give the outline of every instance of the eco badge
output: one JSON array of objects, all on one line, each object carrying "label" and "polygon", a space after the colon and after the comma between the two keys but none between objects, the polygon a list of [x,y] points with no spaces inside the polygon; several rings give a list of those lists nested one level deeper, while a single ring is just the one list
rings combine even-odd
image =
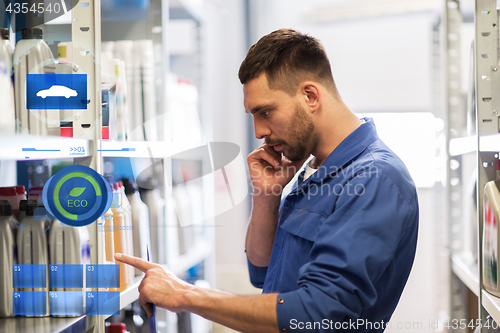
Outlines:
[{"label": "eco badge", "polygon": [[108,182],[98,173],[94,170],[88,167],[79,165],[73,165],[63,169],[50,178],[44,187],[42,194],[43,203],[47,211],[63,223],[73,226],[78,227],[87,225],[95,221],[105,213],[110,208],[113,196],[112,190]]}]

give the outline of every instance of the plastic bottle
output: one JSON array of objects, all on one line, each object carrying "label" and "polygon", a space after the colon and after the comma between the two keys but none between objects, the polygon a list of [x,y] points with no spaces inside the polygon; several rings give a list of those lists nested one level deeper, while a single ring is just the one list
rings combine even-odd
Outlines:
[{"label": "plastic bottle", "polygon": [[[132,180],[124,179],[125,192],[132,209],[132,224],[134,229],[133,238],[133,242],[134,256],[147,260],[147,245],[151,244],[149,222],[149,215],[148,208],[145,203],[141,200],[137,185]],[[135,269],[135,275],[137,276],[142,274],[141,270]]]},{"label": "plastic bottle", "polygon": [[26,86],[27,74],[43,74],[56,73],[55,61],[52,53],[46,42],[42,40],[43,33],[41,28],[26,28],[22,30],[22,39],[16,45],[13,58],[14,70],[15,99],[16,117],[18,124],[17,131],[21,133],[27,133],[39,135],[60,135],[60,117],[59,110],[28,110],[26,103]]},{"label": "plastic bottle", "polygon": [[[73,67],[73,43],[71,42],[58,43],[58,55],[57,74],[73,74],[75,67]],[[75,115],[75,110],[69,110],[65,109],[60,111],[60,117],[61,137],[73,137],[73,122]]]},{"label": "plastic bottle", "polygon": [[28,207],[28,200],[21,200],[19,206],[19,210],[17,218],[17,221],[21,222],[26,216],[26,214]]},{"label": "plastic bottle", "polygon": [[136,40],[134,44],[135,76],[134,103],[134,112],[142,115],[142,122],[144,125],[144,130],[145,140],[150,141],[154,141],[158,140],[158,136],[156,122],[154,119],[156,115],[155,96],[154,70],[153,44],[152,40]]},{"label": "plastic bottle", "polygon": [[165,244],[163,236],[164,232],[164,210],[165,206],[164,201],[161,197],[158,188],[158,181],[154,178],[150,178],[145,185],[148,188],[141,191],[141,198],[148,208],[149,216],[150,235],[151,235],[150,251],[151,261],[162,264],[165,264]]},{"label": "plastic bottle", "polygon": [[[24,227],[17,232],[17,240],[18,262],[20,264],[42,264],[48,267],[49,263],[49,258],[47,236],[46,230],[52,222],[48,216],[43,206],[39,205],[28,205],[26,216],[21,222]],[[30,291],[42,291],[46,293],[48,292],[48,269],[46,271],[47,276],[46,280],[47,284],[46,288],[26,288]],[[46,313],[42,315],[34,315],[37,316],[48,316],[49,312],[49,298],[47,293],[46,298]]]},{"label": "plastic bottle", "polygon": [[12,214],[11,206],[7,200],[0,200],[0,276],[2,277],[0,280],[0,317],[10,317],[14,315],[13,310],[13,266],[16,262],[14,257],[15,241],[12,225],[17,223]]},{"label": "plastic bottle", "polygon": [[144,141],[143,122],[142,107],[136,111],[136,101],[137,95],[141,93],[136,91],[138,86],[136,84],[137,78],[135,61],[134,42],[132,41],[123,40],[115,42],[114,54],[116,58],[124,61],[126,70],[127,98],[129,127],[130,131],[130,136],[129,140],[138,141]]},{"label": "plastic bottle", "polygon": [[116,80],[116,112],[117,134],[117,138],[119,141],[123,141],[127,140],[130,136],[130,128],[129,119],[128,102],[127,98],[128,94],[128,90],[126,78],[126,69],[125,62],[121,60],[117,59],[113,59],[114,66],[115,70]]},{"label": "plastic bottle", "polygon": [[[58,265],[71,264],[75,265],[88,263],[89,251],[89,235],[86,227],[75,227],[64,224],[57,220],[52,222],[48,238],[50,263],[52,265]],[[75,299],[67,298],[66,308],[71,309],[78,308],[78,305],[74,305],[70,302],[79,302],[79,299]],[[79,291],[79,289],[71,288],[51,288],[50,291]],[[65,317],[78,316],[78,314],[73,315],[67,314],[65,315],[51,315],[55,317]]]},{"label": "plastic bottle", "polygon": [[[111,209],[113,213],[113,227],[114,247],[115,253],[126,253],[126,227],[124,213],[123,211],[120,192],[119,193],[119,188],[117,183],[113,183],[113,202],[111,206]],[[127,273],[127,269],[126,264],[120,262],[120,286],[118,289],[120,292],[125,290],[131,282]]]},{"label": "plastic bottle", "polygon": [[113,213],[111,208],[103,215],[104,221],[103,219],[104,226],[103,230],[105,237],[105,258],[107,263],[115,263],[114,255],[115,251],[114,243],[114,239],[113,226],[114,228],[113,219]]},{"label": "plastic bottle", "polygon": [[[133,236],[132,213],[132,208],[130,203],[126,195],[124,185],[122,181],[118,181],[119,191],[121,195],[125,221],[126,230],[126,254],[133,256],[134,255],[133,242]],[[129,280],[132,281],[135,276],[134,268],[127,264],[127,273],[129,276]]]},{"label": "plastic bottle", "polygon": [[12,66],[13,47],[9,40],[9,30],[6,28],[0,28],[0,90],[2,93],[2,110],[0,120],[0,133],[5,134],[15,134],[15,118],[14,89],[11,78]]}]

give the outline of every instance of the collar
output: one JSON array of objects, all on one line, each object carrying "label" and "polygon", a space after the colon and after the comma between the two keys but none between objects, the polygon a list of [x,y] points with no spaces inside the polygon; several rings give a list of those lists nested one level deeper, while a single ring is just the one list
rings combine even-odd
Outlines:
[{"label": "collar", "polygon": [[373,119],[369,117],[363,118],[364,122],[344,139],[331,153],[317,171],[308,178],[309,181],[320,182],[332,174],[336,173],[352,161],[357,156],[363,152],[368,146],[378,139],[376,128]]}]

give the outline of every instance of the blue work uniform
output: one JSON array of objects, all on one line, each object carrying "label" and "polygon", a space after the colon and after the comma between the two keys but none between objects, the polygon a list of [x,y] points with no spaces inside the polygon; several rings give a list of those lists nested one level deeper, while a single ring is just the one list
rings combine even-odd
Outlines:
[{"label": "blue work uniform", "polygon": [[251,283],[266,293],[279,293],[276,306],[280,332],[329,332],[342,331],[365,332],[382,332],[386,328],[399,300],[413,264],[416,249],[419,213],[416,189],[408,170],[403,163],[378,137],[372,118],[366,118],[364,122],[338,145],[317,171],[305,180],[302,172],[289,195],[281,201],[279,221],[268,267],[257,267],[248,261]]}]

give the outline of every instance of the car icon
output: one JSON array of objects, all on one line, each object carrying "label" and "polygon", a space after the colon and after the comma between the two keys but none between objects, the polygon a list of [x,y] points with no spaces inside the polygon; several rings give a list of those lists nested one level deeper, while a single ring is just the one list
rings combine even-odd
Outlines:
[{"label": "car icon", "polygon": [[44,99],[47,97],[63,97],[63,96],[68,99],[71,97],[74,97],[78,95],[76,91],[65,86],[59,85],[53,85],[48,89],[41,90],[37,92],[36,96],[41,97]]}]

